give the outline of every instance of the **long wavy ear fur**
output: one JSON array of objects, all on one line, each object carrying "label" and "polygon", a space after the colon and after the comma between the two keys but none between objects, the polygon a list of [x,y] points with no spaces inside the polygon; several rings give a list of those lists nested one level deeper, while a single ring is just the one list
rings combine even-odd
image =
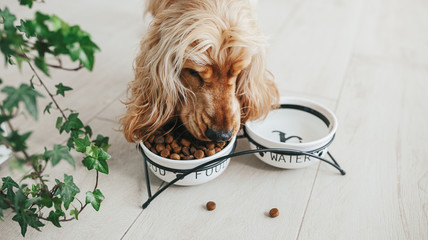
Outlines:
[{"label": "long wavy ear fur", "polygon": [[254,120],[266,117],[271,109],[277,107],[279,100],[279,92],[273,80],[273,76],[265,67],[265,58],[263,49],[260,49],[260,52],[255,54],[252,58],[251,64],[238,75],[237,90],[241,105],[241,124],[245,124],[246,120]]},{"label": "long wavy ear fur", "polygon": [[140,51],[135,61],[135,77],[128,87],[128,99],[125,103],[127,110],[120,120],[121,127],[126,139],[130,142],[145,140],[152,134],[175,116],[175,108],[180,100],[185,94],[186,90],[179,80],[179,72],[175,69],[181,69],[179,65],[181,59],[177,60],[177,56],[168,52],[168,48],[164,47],[165,43],[160,39],[159,35],[160,21],[154,21],[149,28],[148,32],[142,40],[140,44]]}]

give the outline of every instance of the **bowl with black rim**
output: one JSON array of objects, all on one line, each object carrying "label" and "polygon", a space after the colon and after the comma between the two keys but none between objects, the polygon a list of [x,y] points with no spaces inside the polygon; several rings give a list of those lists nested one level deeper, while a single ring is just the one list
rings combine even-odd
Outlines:
[{"label": "bowl with black rim", "polygon": [[[251,149],[274,149],[291,150],[288,152],[268,151],[255,153],[256,157],[268,164],[278,168],[291,169],[306,167],[318,162],[320,160],[314,156],[322,157],[326,154],[328,147],[334,139],[338,124],[337,119],[333,112],[323,105],[307,99],[291,97],[280,97],[280,107],[271,111],[265,119],[247,122],[245,126],[245,131],[249,140]],[[308,154],[298,154],[303,152]]]},{"label": "bowl with black rim", "polygon": [[[229,154],[233,153],[236,147],[236,136],[231,138],[231,139],[223,149],[211,156],[205,157],[199,159],[185,160],[175,160],[162,157],[148,149],[144,142],[140,142],[140,147],[142,150],[150,170],[154,175],[164,181],[169,182],[175,180],[178,175],[181,174],[190,173],[186,176],[173,184],[175,185],[188,186],[202,184],[210,181],[221,175],[225,170],[230,162],[230,158],[221,158]],[[220,159],[219,161],[215,159]]]}]

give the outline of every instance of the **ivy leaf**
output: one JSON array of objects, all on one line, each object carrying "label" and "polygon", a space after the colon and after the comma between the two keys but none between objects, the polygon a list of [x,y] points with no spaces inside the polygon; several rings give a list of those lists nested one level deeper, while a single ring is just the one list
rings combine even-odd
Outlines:
[{"label": "ivy leaf", "polygon": [[65,213],[62,211],[58,211],[58,210],[56,211],[50,211],[48,218],[48,220],[50,220],[55,226],[60,228],[61,226],[59,222],[59,218],[62,216],[65,216]]},{"label": "ivy leaf", "polygon": [[18,222],[21,228],[21,233],[24,238],[27,230],[27,227],[30,226],[39,231],[41,230],[39,228],[44,226],[44,224],[38,220],[37,216],[39,215],[35,214],[36,209],[34,208],[33,208],[28,210],[22,211],[18,211],[16,215],[12,218],[12,220]]},{"label": "ivy leaf", "polygon": [[89,136],[90,137],[92,137],[93,132],[92,131],[91,127],[88,125],[87,124],[84,128],[85,130],[85,134]]},{"label": "ivy leaf", "polygon": [[39,202],[37,202],[43,206],[50,208],[52,207],[53,203],[51,196],[50,197],[49,193],[42,193],[41,196],[41,198]]},{"label": "ivy leaf", "polygon": [[[36,57],[34,60],[35,65],[44,73],[48,76],[50,76],[48,67],[46,63],[45,58],[42,56],[38,56],[40,57]],[[40,51],[40,48],[39,49]]]},{"label": "ivy leaf", "polygon": [[36,0],[19,0],[20,4],[20,5],[25,6],[29,6],[27,7],[31,8],[33,4],[34,3],[32,2]]},{"label": "ivy leaf", "polygon": [[47,104],[43,112],[45,114],[47,111],[50,115],[50,110],[52,107],[53,102],[49,102],[51,103]]},{"label": "ivy leaf", "polygon": [[9,176],[5,177],[2,178],[3,185],[2,183],[1,191],[7,189],[7,198],[12,201],[14,200],[15,194],[13,190],[14,186],[15,188],[19,188],[19,185]]},{"label": "ivy leaf", "polygon": [[67,120],[64,123],[61,128],[60,132],[65,131],[68,133],[72,130],[77,130],[84,127],[83,123],[82,122],[78,117],[78,113],[73,113],[69,115]]},{"label": "ivy leaf", "polygon": [[94,190],[93,192],[89,191],[86,193],[86,203],[91,203],[91,204],[96,211],[98,211],[100,207],[101,201],[104,200],[104,196],[103,195],[99,189]]},{"label": "ivy leaf", "polygon": [[26,142],[26,141],[32,133],[33,132],[28,132],[23,134],[23,135],[18,134],[18,132],[16,131],[12,131],[6,138],[10,145],[13,149],[15,151],[19,151],[27,149]]},{"label": "ivy leaf", "polygon": [[11,30],[15,31],[15,27],[14,24],[13,24],[16,19],[15,15],[14,15],[10,13],[8,8],[7,7],[3,10],[0,9],[0,18],[2,19],[1,23],[3,23],[5,31],[10,30]]},{"label": "ivy leaf", "polygon": [[[75,195],[80,192],[80,189],[74,184],[73,180],[73,176],[71,176],[64,174],[64,183],[62,183],[58,191],[57,192],[61,197],[64,203],[64,207],[66,210],[68,209],[70,204],[74,199]],[[57,183],[59,182],[58,180]]]},{"label": "ivy leaf", "polygon": [[83,165],[87,167],[88,170],[91,170],[95,168],[98,171],[102,173],[108,174],[109,172],[108,165],[106,161],[99,160],[89,156],[86,156],[82,161]]},{"label": "ivy leaf", "polygon": [[75,207],[74,209],[70,210],[70,215],[75,217],[76,220],[78,220],[78,216],[79,212]]},{"label": "ivy leaf", "polygon": [[62,117],[58,117],[56,123],[56,127],[60,132],[61,134],[62,132],[62,130],[61,130],[63,118]]},{"label": "ivy leaf", "polygon": [[71,156],[67,147],[62,145],[54,145],[54,146],[53,150],[47,151],[45,151],[44,156],[46,158],[47,158],[51,159],[52,163],[53,167],[54,166],[57,164],[63,159],[70,163],[74,168],[75,166],[75,162],[72,156]]},{"label": "ivy leaf", "polygon": [[35,30],[36,26],[30,21],[26,21],[21,19],[20,22],[22,24],[16,27],[20,32],[25,33],[25,36],[28,38],[32,37],[36,37],[36,32],[35,34],[36,28]]},{"label": "ivy leaf", "polygon": [[98,135],[97,135],[96,139],[93,141],[96,146],[101,148],[105,150],[103,151],[108,151],[108,148],[112,145],[108,144],[109,140],[109,137],[104,137],[104,136],[100,134]]},{"label": "ivy leaf", "polygon": [[87,156],[82,161],[83,165],[87,167],[89,171],[90,170],[95,168],[98,171],[102,173],[108,174],[109,172],[108,164],[107,164],[106,160],[108,160],[111,156],[101,148],[99,148],[92,144],[86,148],[86,152]]},{"label": "ivy leaf", "polygon": [[9,115],[0,115],[0,124],[7,121],[13,117]]},{"label": "ivy leaf", "polygon": [[87,147],[90,146],[91,143],[88,137],[89,136],[85,136],[83,139],[77,138],[74,139],[74,143],[76,144],[76,149],[74,149],[78,152],[84,153],[85,152]]},{"label": "ivy leaf", "polygon": [[21,84],[19,88],[17,89],[13,87],[9,86],[4,87],[1,92],[8,94],[7,98],[3,101],[3,107],[9,111],[10,111],[15,107],[21,102],[23,102],[27,110],[36,121],[38,118],[37,104],[36,97],[42,97],[44,96],[33,89],[29,85],[25,84]]},{"label": "ivy leaf", "polygon": [[65,91],[69,91],[74,90],[71,87],[65,86],[61,83],[54,86],[57,88],[56,95],[60,94],[61,95],[64,97],[65,97]]}]

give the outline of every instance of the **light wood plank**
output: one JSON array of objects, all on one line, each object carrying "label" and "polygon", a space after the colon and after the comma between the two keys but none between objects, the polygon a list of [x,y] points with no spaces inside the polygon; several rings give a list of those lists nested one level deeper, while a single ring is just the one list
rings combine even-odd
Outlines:
[{"label": "light wood plank", "polygon": [[356,53],[366,55],[380,57],[390,61],[403,61],[418,64],[428,65],[428,30],[428,16],[428,1],[414,0],[407,1],[399,0],[376,0],[371,2],[365,8],[361,20],[361,24],[360,31],[356,40]]},{"label": "light wood plank", "polygon": [[[109,175],[100,174],[99,188],[106,198],[102,203],[98,213],[90,205],[81,214],[78,221],[73,221],[62,224],[61,230],[50,224],[43,228],[41,233],[31,228],[28,229],[26,238],[35,239],[119,239],[126,231],[132,223],[143,210],[141,206],[143,202],[147,197],[147,193],[143,171],[144,167],[141,155],[137,153],[134,144],[126,143],[122,134],[114,130],[118,126],[110,122],[99,120],[95,120],[91,123],[94,127],[94,132],[98,133],[102,133],[110,137],[110,142],[112,145],[109,151],[112,157],[109,161]],[[75,183],[80,187],[81,191],[78,195],[78,198],[84,201],[86,191],[92,190],[95,178],[95,173],[87,171],[80,162],[81,156],[76,158],[75,157],[78,168],[74,169],[66,163],[62,163],[54,168],[49,167],[46,172],[51,175],[52,179],[57,178],[63,180],[64,173],[73,175]],[[21,239],[20,234],[19,225],[10,219],[14,216],[9,210],[5,215],[5,221],[0,223],[1,239]],[[151,174],[152,187],[156,189],[160,186],[161,181]],[[1,177],[8,174],[8,169],[1,167],[0,172]]]},{"label": "light wood plank", "polygon": [[426,88],[428,90],[428,67],[420,67],[358,56],[354,57],[347,75],[347,81],[338,106],[338,114],[340,121],[334,154],[348,173],[345,177],[336,177],[325,166],[321,166],[314,189],[303,224],[299,239],[380,239],[428,239],[428,216],[427,212],[428,200],[427,188],[428,164],[426,157],[428,151],[426,147],[428,130],[425,120],[428,115]]},{"label": "light wood plank", "polygon": [[287,21],[276,41],[269,50],[268,61],[268,65],[275,77],[281,91],[286,90],[334,99],[338,98],[343,78],[350,56],[356,32],[357,32],[360,13],[362,9],[364,1],[346,1],[325,0],[321,1],[305,1]]}]

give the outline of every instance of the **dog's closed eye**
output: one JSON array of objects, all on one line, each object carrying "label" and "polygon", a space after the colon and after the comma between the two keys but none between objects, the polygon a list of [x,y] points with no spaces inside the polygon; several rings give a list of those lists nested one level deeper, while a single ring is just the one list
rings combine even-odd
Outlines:
[{"label": "dog's closed eye", "polygon": [[199,80],[200,84],[203,84],[204,82],[204,81],[199,72],[193,69],[189,68],[186,70],[188,71],[190,75]]}]

